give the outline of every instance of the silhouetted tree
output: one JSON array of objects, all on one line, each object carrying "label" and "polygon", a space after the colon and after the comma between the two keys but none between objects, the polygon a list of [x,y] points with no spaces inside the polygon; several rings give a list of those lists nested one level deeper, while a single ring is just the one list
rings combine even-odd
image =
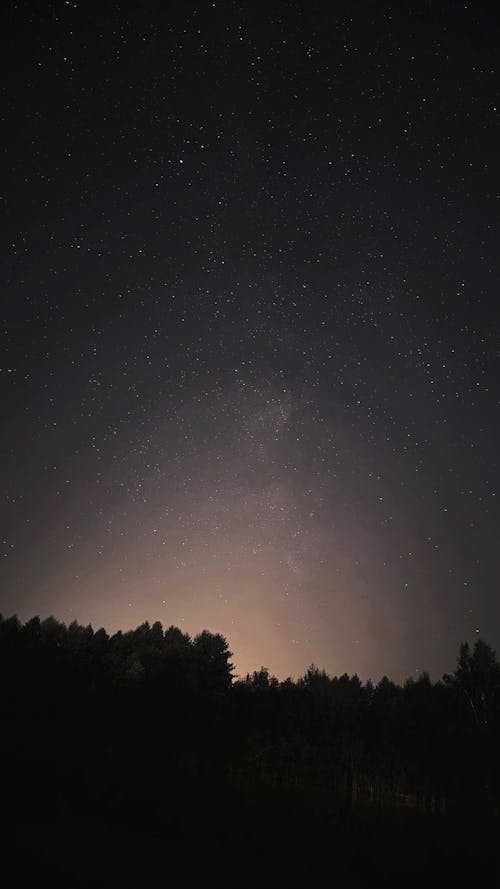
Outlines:
[{"label": "silhouetted tree", "polygon": [[194,638],[193,649],[195,668],[199,687],[214,692],[223,693],[231,687],[233,667],[230,661],[232,653],[229,649],[227,641],[221,634],[214,634],[206,630],[204,630]]},{"label": "silhouetted tree", "polygon": [[105,747],[123,770],[160,755],[175,768],[206,776],[225,773],[229,764],[262,780],[328,787],[348,801],[356,789],[382,801],[390,793],[411,796],[434,810],[441,798],[482,794],[500,801],[500,770],[497,753],[500,743],[500,666],[495,652],[483,639],[460,647],[455,673],[434,684],[426,672],[400,686],[384,676],[376,685],[346,674],[332,677],[312,663],[300,679],[279,681],[265,666],[233,682],[232,654],[224,636],[204,630],[193,639],[177,627],[145,622],[133,630],[112,634],[73,622],[67,626],[53,617],[33,618],[22,625],[16,617],[0,618],[0,677],[4,722],[2,741],[5,762],[17,759],[36,788],[35,758],[30,772],[29,739],[36,736],[36,750],[51,769],[70,769],[78,761],[97,771]]},{"label": "silhouetted tree", "polygon": [[475,644],[472,653],[467,642],[463,643],[460,647],[456,670],[451,680],[457,690],[465,695],[475,722],[479,725],[486,725],[493,705],[498,698],[500,690],[500,667],[495,651],[486,643],[479,638]]}]

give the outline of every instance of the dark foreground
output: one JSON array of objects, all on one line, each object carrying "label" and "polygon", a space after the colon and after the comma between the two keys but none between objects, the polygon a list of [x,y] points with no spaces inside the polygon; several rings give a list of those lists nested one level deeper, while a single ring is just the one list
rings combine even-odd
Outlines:
[{"label": "dark foreground", "polygon": [[500,832],[500,665],[493,649],[479,639],[472,650],[462,644],[455,673],[433,684],[426,674],[399,687],[385,676],[376,686],[355,676],[331,677],[311,665],[301,679],[279,681],[264,668],[234,682],[227,640],[206,630],[192,639],[177,628],[146,624],[111,637],[104,631],[35,617],[22,626],[16,618],[0,619],[1,797],[6,824],[2,832],[1,885],[11,889],[26,887],[137,887],[206,884],[332,886],[462,886],[500,886],[498,852]]},{"label": "dark foreground", "polygon": [[275,787],[238,780],[188,779],[167,782],[159,776],[159,788],[140,793],[124,783],[113,798],[97,803],[89,792],[86,804],[64,810],[56,800],[47,800],[45,806],[30,799],[11,813],[3,857],[5,885],[20,887],[46,884],[52,887],[118,887],[160,885],[192,885],[210,877],[237,885],[277,883],[310,886],[421,886],[424,881],[439,881],[441,886],[469,884],[476,887],[488,877],[489,885],[497,885],[500,874],[498,853],[499,821],[491,814],[465,813],[437,817],[404,808],[378,808],[358,805],[348,808],[326,794],[288,787]]}]

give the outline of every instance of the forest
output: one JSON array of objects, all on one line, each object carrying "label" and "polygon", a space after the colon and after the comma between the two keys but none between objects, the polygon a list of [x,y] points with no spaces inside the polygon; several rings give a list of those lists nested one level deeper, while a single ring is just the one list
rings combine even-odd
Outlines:
[{"label": "forest", "polygon": [[[264,667],[236,679],[227,640],[221,635],[204,630],[193,638],[174,626],[164,630],[159,622],[109,636],[106,630],[35,617],[23,624],[16,617],[0,618],[3,798],[11,826],[10,851],[27,881],[49,869],[54,885],[111,885],[121,872],[156,875],[167,848],[171,871],[221,872],[244,861],[249,872],[318,872],[334,842],[338,876],[423,874],[423,867],[442,867],[444,874],[459,854],[461,872],[485,862],[500,810],[500,667],[495,650],[482,639],[460,645],[454,672],[433,683],[426,673],[401,685],[384,676],[376,685],[348,675],[332,676],[312,664],[300,678],[280,681]],[[87,836],[87,865],[75,868],[74,836]],[[389,857],[381,853],[381,833],[401,831]],[[113,843],[137,849],[128,865],[110,853]],[[188,861],[195,848],[199,858]]]}]

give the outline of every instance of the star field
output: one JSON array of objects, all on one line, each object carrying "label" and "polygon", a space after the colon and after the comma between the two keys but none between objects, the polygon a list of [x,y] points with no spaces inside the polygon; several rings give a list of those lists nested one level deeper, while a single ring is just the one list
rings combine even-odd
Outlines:
[{"label": "star field", "polygon": [[281,677],[300,674],[311,661],[331,672],[399,678],[426,668],[436,677],[452,666],[459,641],[483,633],[495,648],[500,644],[498,585],[499,282],[500,124],[498,25],[490,7],[480,4],[265,4],[222,2],[192,5],[103,3],[97,11],[81,3],[12,3],[5,52],[8,62],[2,107],[6,177],[2,199],[4,222],[1,378],[3,405],[1,611],[26,619],[36,613],[118,629],[157,619],[194,634],[206,626],[227,636],[240,674],[264,664]]}]

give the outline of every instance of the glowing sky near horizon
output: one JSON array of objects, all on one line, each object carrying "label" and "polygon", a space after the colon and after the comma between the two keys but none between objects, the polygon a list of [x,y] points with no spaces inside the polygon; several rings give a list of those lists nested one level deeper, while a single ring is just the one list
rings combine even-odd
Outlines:
[{"label": "glowing sky near horizon", "polygon": [[281,678],[300,675],[312,661],[332,673],[357,672],[363,679],[452,670],[459,643],[480,633],[497,649],[500,644],[500,605],[498,597],[499,283],[498,61],[492,13],[450,5],[449,10],[385,4],[365,11],[329,4],[270,5],[260,14],[252,4],[224,2],[170,10],[159,4],[113,6],[96,19],[81,5],[14,9],[11,25],[10,90],[5,112],[9,176],[3,197],[10,234],[3,261],[2,368],[3,439],[1,469],[4,495],[0,611],[27,619],[36,613],[118,630],[157,620],[195,634],[205,627],[227,636],[239,675],[264,665]]}]

